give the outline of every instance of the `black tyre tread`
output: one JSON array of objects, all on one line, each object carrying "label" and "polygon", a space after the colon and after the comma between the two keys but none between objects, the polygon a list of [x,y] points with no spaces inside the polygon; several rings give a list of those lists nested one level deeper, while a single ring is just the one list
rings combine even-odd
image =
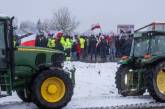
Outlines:
[{"label": "black tyre tread", "polygon": [[24,93],[24,89],[17,89],[16,92],[19,98],[25,102],[29,103],[30,102],[32,101],[32,98],[30,94],[27,94],[27,98],[26,98]]},{"label": "black tyre tread", "polygon": [[46,70],[44,71],[43,71],[37,76],[33,82],[32,89],[32,90],[36,91],[34,90],[37,90],[36,84],[38,84],[38,82],[44,80],[45,77],[50,77],[55,76],[61,78],[64,82],[65,84],[67,89],[64,97],[62,100],[55,104],[53,105],[55,106],[51,106],[48,104],[44,104],[40,102],[38,97],[35,92],[34,94],[33,92],[33,102],[41,109],[61,109],[61,108],[66,106],[70,101],[72,97],[73,93],[73,86],[74,88],[72,81],[67,73],[66,73],[62,70]]},{"label": "black tyre tread", "polygon": [[159,64],[153,67],[150,72],[148,72],[146,76],[147,78],[147,88],[150,95],[151,96],[157,101],[160,102],[165,102],[165,100],[162,100],[157,94],[154,88],[153,82],[154,84],[154,78],[153,80],[154,76],[154,73],[158,72],[160,69],[161,62],[160,64],[159,62]]},{"label": "black tyre tread", "polygon": [[122,84],[121,83],[122,75],[125,70],[131,66],[125,65],[121,65],[118,69],[116,73],[115,80],[116,88],[118,89],[118,93],[125,97],[128,96],[136,96],[143,95],[145,93],[145,89],[138,91],[125,92],[123,91],[124,89],[123,90],[121,86]]}]

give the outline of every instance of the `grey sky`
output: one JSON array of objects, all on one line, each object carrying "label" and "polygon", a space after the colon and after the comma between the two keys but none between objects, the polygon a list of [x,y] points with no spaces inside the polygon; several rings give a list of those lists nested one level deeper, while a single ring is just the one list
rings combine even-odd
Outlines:
[{"label": "grey sky", "polygon": [[116,28],[117,24],[135,24],[136,29],[137,28],[153,21],[156,21],[165,22],[165,13],[164,15],[165,7],[165,0],[1,0],[0,7],[0,12],[4,13],[8,15],[13,15],[17,17],[19,21],[21,21],[28,20],[36,22],[39,18],[44,19],[50,18],[54,10],[55,12],[58,8],[63,7],[68,7],[69,9],[72,13],[72,15],[76,17],[76,19],[80,21],[80,25],[79,26],[78,31],[83,32],[90,28],[91,24],[98,23],[102,26],[102,31],[107,32],[112,31],[110,30],[116,31]]}]

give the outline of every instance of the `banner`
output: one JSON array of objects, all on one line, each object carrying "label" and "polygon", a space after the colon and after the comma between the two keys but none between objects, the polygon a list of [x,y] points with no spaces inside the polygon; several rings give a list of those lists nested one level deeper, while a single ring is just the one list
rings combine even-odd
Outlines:
[{"label": "banner", "polygon": [[122,35],[127,34],[135,33],[134,32],[134,25],[118,25],[117,28],[117,33]]}]

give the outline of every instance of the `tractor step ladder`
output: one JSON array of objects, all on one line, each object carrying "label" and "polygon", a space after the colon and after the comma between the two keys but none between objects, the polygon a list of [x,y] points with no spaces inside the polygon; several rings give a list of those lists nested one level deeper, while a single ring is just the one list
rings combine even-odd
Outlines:
[{"label": "tractor step ladder", "polygon": [[9,73],[6,72],[4,73],[0,71],[0,98],[3,97],[10,95],[11,95],[11,79]]}]

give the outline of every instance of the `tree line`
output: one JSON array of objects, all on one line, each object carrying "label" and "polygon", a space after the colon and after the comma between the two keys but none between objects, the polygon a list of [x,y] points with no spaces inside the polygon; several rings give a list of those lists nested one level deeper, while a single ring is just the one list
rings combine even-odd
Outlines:
[{"label": "tree line", "polygon": [[18,29],[18,33],[25,33],[34,32],[32,33],[47,31],[51,30],[60,31],[64,32],[66,34],[70,34],[74,32],[78,26],[79,25],[79,21],[72,15],[71,14],[71,13],[67,7],[62,7],[64,8],[61,8],[54,12],[52,17],[49,19],[43,19],[45,20],[38,19],[38,21],[37,22],[27,21],[22,21],[19,26]]}]

